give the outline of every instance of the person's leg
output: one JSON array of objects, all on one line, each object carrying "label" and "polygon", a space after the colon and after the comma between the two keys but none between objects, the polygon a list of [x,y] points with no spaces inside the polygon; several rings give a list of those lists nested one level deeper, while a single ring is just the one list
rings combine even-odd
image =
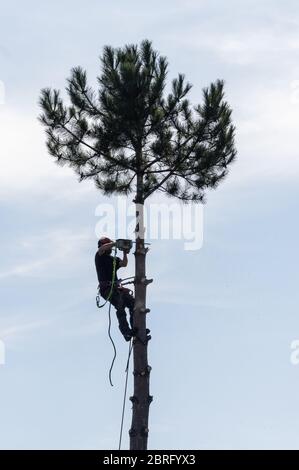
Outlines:
[{"label": "person's leg", "polygon": [[[124,306],[128,308],[130,313],[130,324],[134,334],[138,333],[136,329],[134,328],[133,323],[133,316],[135,303],[135,299],[133,295],[132,295],[127,291],[123,291],[123,298]],[[151,337],[149,335],[150,331],[147,327],[146,329],[147,339],[151,339]]]},{"label": "person's leg", "polygon": [[126,318],[125,305],[124,299],[122,293],[116,290],[114,290],[109,300],[114,307],[115,307],[119,325],[119,328],[126,341],[128,341],[131,339],[132,333]]},{"label": "person's leg", "polygon": [[129,309],[130,317],[130,323],[132,329],[133,327],[133,316],[135,301],[134,297],[128,292],[124,291],[123,294],[123,298],[124,306],[128,308]]}]

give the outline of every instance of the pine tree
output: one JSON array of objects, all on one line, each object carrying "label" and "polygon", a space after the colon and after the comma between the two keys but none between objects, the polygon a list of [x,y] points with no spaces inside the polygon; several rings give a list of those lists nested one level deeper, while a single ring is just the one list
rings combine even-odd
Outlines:
[{"label": "pine tree", "polygon": [[203,90],[203,103],[193,107],[187,98],[191,86],[182,74],[172,81],[171,90],[167,96],[165,92],[168,65],[167,59],[154,50],[150,41],[145,40],[139,45],[127,45],[122,48],[105,47],[101,59],[102,68],[96,93],[88,84],[86,72],[80,67],[73,68],[66,88],[70,103],[65,105],[58,90],[46,88],[41,91],[40,102],[42,112],[40,119],[46,129],[48,150],[58,163],[68,165],[74,169],[80,180],[93,179],[98,189],[106,195],[118,194],[133,195],[136,207],[135,296],[134,325],[138,331],[139,340],[133,345],[134,369],[134,394],[131,398],[133,407],[132,424],[130,431],[130,449],[135,450],[147,450],[149,405],[152,399],[149,393],[150,368],[147,355],[146,312],[146,287],[151,280],[146,279],[146,249],[144,244],[143,211],[145,201],[157,191],[186,202],[203,202],[206,190],[217,186],[227,175],[229,164],[235,159],[234,128],[231,118],[231,110],[224,98],[224,83],[220,79]]}]

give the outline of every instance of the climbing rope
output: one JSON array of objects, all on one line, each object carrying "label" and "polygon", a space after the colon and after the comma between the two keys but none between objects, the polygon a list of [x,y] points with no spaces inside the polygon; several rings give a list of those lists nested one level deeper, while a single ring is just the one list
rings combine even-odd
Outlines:
[{"label": "climbing rope", "polygon": [[[120,427],[119,444],[119,451],[121,448],[124,419],[125,412],[127,391],[129,366],[131,354],[133,348],[132,339],[129,343],[129,350],[128,357],[126,365],[125,373],[126,373],[125,385],[123,401],[121,423]],[[113,386],[112,379],[112,372],[113,368],[117,355],[117,351],[113,339],[111,335],[111,302],[109,303],[108,316],[109,321],[108,324],[108,335],[113,347],[114,354],[109,371],[109,381],[111,386]],[[96,301],[97,307],[100,308],[104,307],[111,297],[113,290],[115,282],[116,266],[116,246],[114,250],[112,277],[110,290],[106,299],[104,303],[100,305],[100,293],[97,294]],[[124,285],[134,283],[134,280],[130,281],[128,280],[136,278],[132,276],[122,279],[128,281]]]},{"label": "climbing rope", "polygon": [[129,366],[131,354],[133,348],[132,339],[129,344],[129,350],[127,362],[125,371],[126,375],[125,384],[124,394],[123,401],[122,413],[120,429],[119,443],[119,447],[118,450],[121,450],[121,446],[123,430],[124,417],[125,413],[126,400],[127,392],[128,378]]},{"label": "climbing rope", "polygon": [[[115,282],[116,268],[116,254],[117,250],[115,246],[114,251],[113,262],[112,275],[111,284],[109,292],[107,297],[104,303],[100,305],[100,294],[97,295],[96,300],[97,307],[100,308],[104,307],[111,297],[113,292]],[[109,320],[108,327],[108,335],[113,347],[114,354],[109,371],[109,381],[111,386],[113,386],[112,379],[112,372],[115,360],[117,356],[117,352],[116,349],[115,344],[111,335],[111,303],[109,304],[108,315]]]},{"label": "climbing rope", "polygon": [[[111,301],[109,304],[108,315],[109,319],[108,328],[108,335],[113,347],[114,353],[114,354],[109,371],[109,381],[111,386],[113,386],[112,379],[112,372],[115,360],[117,356],[117,352],[116,349],[115,344],[111,335]],[[112,294],[114,286],[116,270],[116,248],[115,246],[113,260],[113,264],[112,277],[110,290],[107,298],[105,303],[109,300]]]},{"label": "climbing rope", "polygon": [[109,317],[108,334],[109,338],[112,344],[114,352],[114,354],[109,371],[109,381],[111,386],[113,387],[112,378],[112,372],[115,360],[117,356],[117,353],[116,349],[115,344],[111,335],[111,302],[109,305],[108,315]]}]

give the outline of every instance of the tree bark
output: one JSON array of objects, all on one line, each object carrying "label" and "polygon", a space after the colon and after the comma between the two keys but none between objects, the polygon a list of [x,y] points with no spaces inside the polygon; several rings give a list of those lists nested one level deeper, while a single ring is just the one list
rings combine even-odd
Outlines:
[{"label": "tree bark", "polygon": [[147,284],[152,281],[146,280],[146,254],[147,250],[144,245],[144,216],[143,211],[144,207],[143,202],[139,204],[136,198],[136,239],[135,264],[135,297],[134,320],[134,328],[138,329],[133,343],[134,385],[134,394],[130,399],[132,402],[132,422],[130,432],[130,450],[147,450],[149,409],[152,398],[149,393],[150,373],[151,369],[148,363],[147,348],[146,315],[149,310],[146,307],[146,292]]}]

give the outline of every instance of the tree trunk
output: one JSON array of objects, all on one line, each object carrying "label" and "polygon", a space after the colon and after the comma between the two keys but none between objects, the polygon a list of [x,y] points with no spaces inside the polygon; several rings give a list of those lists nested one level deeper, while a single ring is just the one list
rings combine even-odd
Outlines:
[{"label": "tree trunk", "polygon": [[146,280],[146,254],[147,250],[144,246],[144,226],[143,203],[136,203],[136,240],[135,263],[135,281],[136,279],[135,289],[134,327],[138,330],[133,344],[134,382],[134,394],[130,399],[132,402],[132,424],[129,432],[130,436],[130,450],[147,450],[148,430],[149,406],[153,398],[149,394],[150,365],[148,365],[147,350],[146,315],[149,310],[146,307],[146,292],[147,284],[152,281]]}]

